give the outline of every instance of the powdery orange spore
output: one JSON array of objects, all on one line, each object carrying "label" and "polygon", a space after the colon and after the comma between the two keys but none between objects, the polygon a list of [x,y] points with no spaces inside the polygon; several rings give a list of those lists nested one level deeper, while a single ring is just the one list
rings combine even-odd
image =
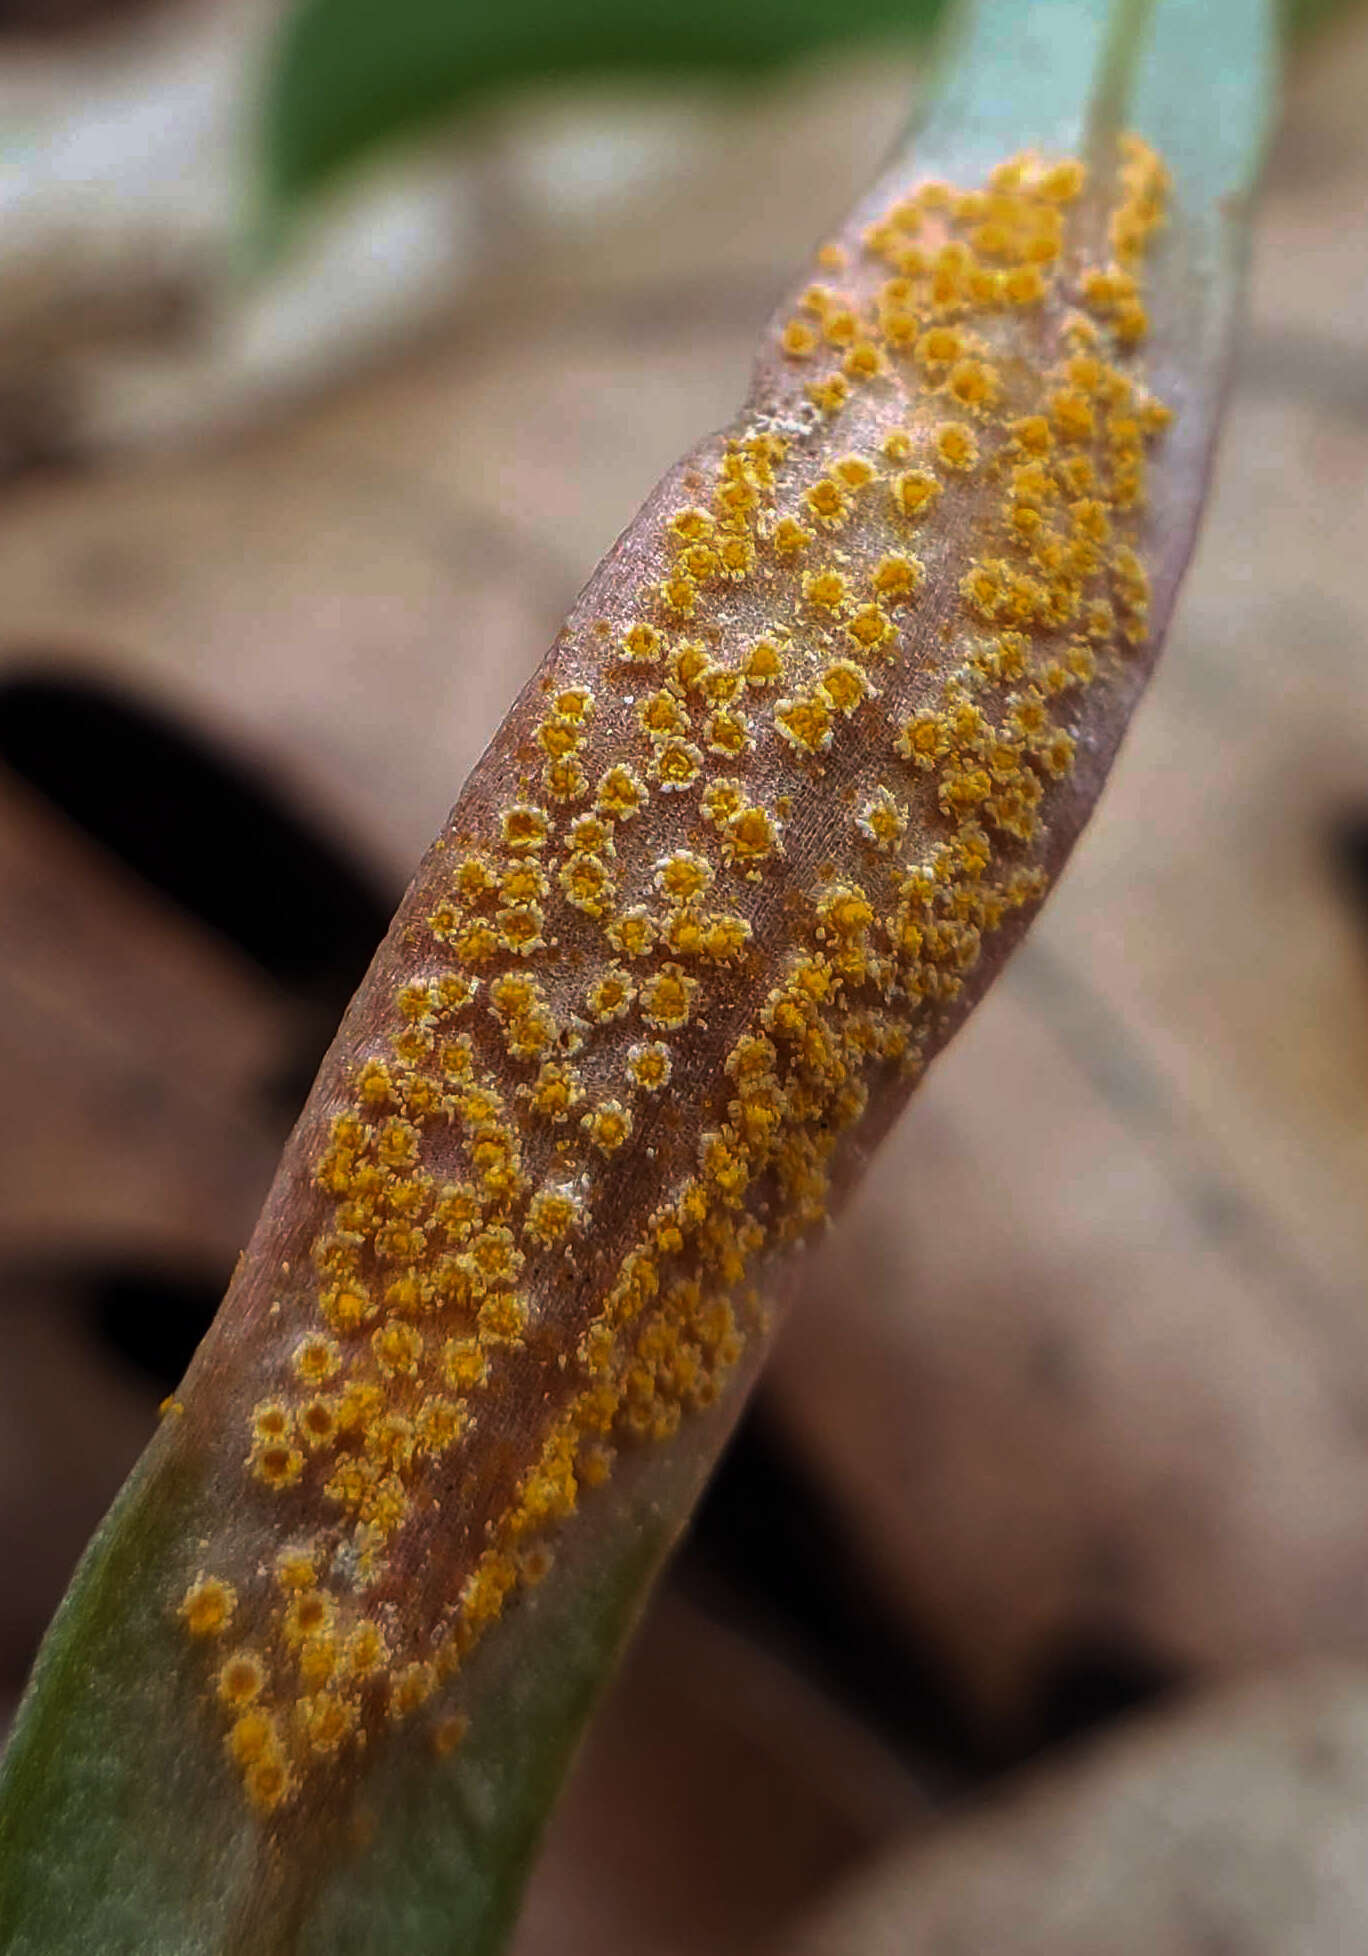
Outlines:
[{"label": "powdery orange spore", "polygon": [[[312,1166],[319,1209],[308,1294],[281,1278],[294,1341],[241,1437],[246,1494],[284,1543],[253,1568],[199,1574],[176,1603],[188,1635],[206,1642],[228,1750],[254,1809],[269,1816],[394,1727],[425,1718],[435,1757],[458,1747],[467,1725],[449,1693],[470,1652],[550,1564],[550,1541],[633,1446],[663,1441],[716,1397],[763,1319],[755,1284],[764,1260],[826,1219],[838,1160],[875,1100],[914,1078],[991,933],[1042,896],[1050,796],[1074,769],[1081,698],[1145,639],[1150,587],[1141,543],[1147,454],[1170,417],[1143,385],[1143,258],[1163,215],[1165,171],[1153,152],[1127,138],[1113,187],[1090,197],[1076,158],[1011,157],[978,189],[925,183],[822,261],[773,337],[792,376],[700,466],[659,521],[653,569],[615,615],[573,625],[489,815],[454,831],[392,1005]],[[671,1141],[672,1082],[702,1118]],[[245,1618],[253,1643],[225,1654],[218,1636]],[[634,1208],[614,1206],[622,1174],[635,1176]],[[441,1506],[450,1486],[468,1489],[459,1516]]]}]

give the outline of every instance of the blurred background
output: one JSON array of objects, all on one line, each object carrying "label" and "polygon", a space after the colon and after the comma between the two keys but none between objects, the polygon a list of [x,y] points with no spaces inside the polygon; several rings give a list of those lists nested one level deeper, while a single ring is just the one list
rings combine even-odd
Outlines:
[{"label": "blurred background", "polygon": [[[843,1224],[815,1259],[769,1375],[590,1740],[534,1881],[517,1956],[811,1955],[1336,1956],[1368,1946],[1368,284],[1368,8],[1348,3],[1289,14],[1289,91],[1261,214],[1250,308],[1211,510],[1167,653],[1095,821],[1024,951],[921,1092]],[[0,1718],[9,1711],[64,1581],[214,1310],[323,1049],[419,853],[588,572],[666,465],[740,401],[758,328],[799,261],[880,165],[924,73],[934,0],[702,0],[681,18],[622,0],[509,0],[486,12],[440,0],[6,0],[0,7],[0,1096]]]}]

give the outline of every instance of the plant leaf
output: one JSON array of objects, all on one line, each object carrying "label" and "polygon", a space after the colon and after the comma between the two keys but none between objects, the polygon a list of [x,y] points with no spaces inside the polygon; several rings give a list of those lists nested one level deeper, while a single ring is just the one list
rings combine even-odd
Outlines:
[{"label": "plant leaf", "polygon": [[[843,1197],[914,1082],[1000,970],[1084,824],[1154,657],[1189,550],[1208,468],[1272,78],[1272,30],[1263,0],[1154,0],[1111,15],[1101,0],[984,0],[963,17],[926,124],[814,269],[852,297],[801,288],[765,335],[748,408],[670,473],[591,580],[429,852],[326,1062],[222,1309],[161,1429],[85,1559],[46,1642],[0,1772],[0,1949],[10,1956],[492,1953],[502,1946],[538,1835],[588,1710],[758,1371],[798,1238]],[[1172,177],[1166,225],[1156,229],[1161,165],[1124,130],[1157,146]],[[987,171],[1022,150],[1033,154],[979,198]],[[979,260],[937,243],[952,228],[972,235]]]},{"label": "plant leaf", "polygon": [[618,75],[709,78],[754,77],[840,40],[923,37],[940,15],[945,0],[846,0],[838,7],[821,0],[704,0],[685,8],[639,5],[636,0],[512,0],[499,8],[472,4],[470,0],[395,0],[380,8],[365,0],[305,0],[289,15],[269,71],[263,126],[263,160],[267,202],[277,210],[288,208],[387,143],[416,134],[516,85],[550,78]]}]

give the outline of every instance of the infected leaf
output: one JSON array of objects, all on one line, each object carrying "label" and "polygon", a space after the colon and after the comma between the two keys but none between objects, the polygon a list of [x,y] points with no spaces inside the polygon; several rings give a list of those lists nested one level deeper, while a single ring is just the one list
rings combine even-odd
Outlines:
[{"label": "infected leaf", "polygon": [[926,126],[775,315],[743,413],[671,471],[588,585],[431,848],[326,1062],[222,1311],[155,1440],[86,1558],[46,1643],[0,1779],[0,1947],[8,1951],[492,1952],[501,1946],[540,1827],[590,1705],[759,1368],[796,1249],[832,1215],[923,1070],[985,990],[1057,875],[1097,795],[1168,618],[1205,484],[1268,92],[1269,29],[1260,0],[1156,0],[1110,17],[1100,0],[989,0],[969,13]]}]

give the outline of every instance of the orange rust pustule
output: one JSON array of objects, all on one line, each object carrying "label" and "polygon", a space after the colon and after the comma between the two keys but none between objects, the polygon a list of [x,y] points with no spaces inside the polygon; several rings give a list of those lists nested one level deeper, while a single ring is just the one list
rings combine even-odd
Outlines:
[{"label": "orange rust pustule", "polygon": [[466,1729],[447,1692],[469,1651],[550,1562],[558,1527],[611,1475],[618,1449],[670,1438],[689,1411],[711,1404],[764,1319],[756,1284],[767,1260],[823,1223],[833,1196],[962,1009],[986,940],[1007,938],[1042,896],[1054,864],[1050,817],[1091,735],[1090,691],[1123,675],[1147,637],[1146,468],[1170,416],[1143,383],[1144,255],[1164,213],[1163,164],[1133,137],[1103,187],[1074,158],[1011,157],[981,186],[920,185],[835,251],[773,332],[784,377],[657,496],[629,568],[592,584],[538,681],[523,696],[406,903],[381,972],[404,968],[346,1065],[345,1093],[309,1163],[314,1214],[301,1257],[280,1265],[276,1310],[289,1335],[240,1438],[264,1555],[207,1560],[179,1606],[187,1631],[210,1646],[229,1752],[257,1809],[270,1813],[335,1772],[383,1729],[431,1707],[433,1751],[449,1752]]}]

